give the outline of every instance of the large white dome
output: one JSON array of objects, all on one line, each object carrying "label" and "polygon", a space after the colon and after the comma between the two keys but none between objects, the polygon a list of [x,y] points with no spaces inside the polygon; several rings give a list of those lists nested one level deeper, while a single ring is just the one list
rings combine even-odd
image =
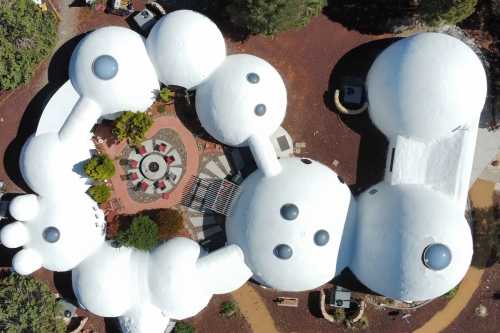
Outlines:
[{"label": "large white dome", "polygon": [[160,81],[166,85],[176,85],[190,89],[195,87],[203,81],[223,62],[226,55],[226,49],[224,39],[219,29],[210,19],[199,13],[188,10],[179,10],[166,15],[157,22],[151,31],[146,42],[147,50],[159,76]]},{"label": "large white dome", "polygon": [[301,291],[316,288],[331,280],[336,275],[336,262],[350,203],[352,198],[348,187],[340,181],[334,172],[320,163],[306,159],[291,158],[280,160],[283,172],[273,177],[265,177],[260,170],[255,171],[242,184],[241,193],[226,223],[228,242],[240,246],[244,253],[246,263],[254,274],[254,279],[272,288],[289,291]]},{"label": "large white dome", "polygon": [[223,64],[203,83],[197,88],[196,97],[196,108],[199,119],[207,132],[220,142],[233,146],[242,145],[253,135],[258,135],[270,137],[279,127],[285,117],[287,102],[287,94],[285,85],[280,75],[273,66],[264,60],[252,55],[244,54],[240,54],[227,57]]},{"label": "large white dome", "polygon": [[78,93],[97,102],[103,110],[103,114],[107,114],[122,111],[144,111],[154,102],[159,86],[157,75],[147,53],[143,38],[135,32],[126,28],[110,26],[98,29],[90,33],[80,41],[73,53],[70,61],[69,74],[71,82]]},{"label": "large white dome", "polygon": [[[457,285],[464,276],[470,265],[472,254],[472,242],[471,231],[465,218],[463,208],[443,194],[422,185],[407,185],[391,186],[382,181],[363,193],[358,200],[358,220],[355,253],[351,268],[358,279],[370,289],[387,297],[410,301],[419,301],[435,298],[445,293]],[[430,269],[424,262],[424,250],[435,243],[449,250],[451,261],[444,263],[440,270]]]},{"label": "large white dome", "polygon": [[376,126],[387,136],[401,135],[426,139],[438,138],[467,123],[479,115],[484,105],[487,89],[486,75],[481,62],[475,53],[465,44],[459,40],[446,34],[434,33],[420,33],[396,42],[381,53],[374,62],[368,74],[367,83],[370,116]]}]

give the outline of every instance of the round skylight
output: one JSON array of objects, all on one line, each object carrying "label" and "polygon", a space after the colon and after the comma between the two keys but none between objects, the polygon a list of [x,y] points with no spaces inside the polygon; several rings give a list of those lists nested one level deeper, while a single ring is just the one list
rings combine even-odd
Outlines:
[{"label": "round skylight", "polygon": [[428,246],[424,249],[422,260],[423,258],[424,265],[430,269],[435,270],[441,270],[445,268],[450,264],[452,255],[450,250],[445,244],[436,243]]},{"label": "round skylight", "polygon": [[252,73],[247,74],[246,79],[247,77],[247,81],[253,84],[255,84],[259,82],[260,80],[260,76],[259,78],[258,74],[252,72]]},{"label": "round skylight", "polygon": [[43,237],[46,241],[50,243],[54,243],[58,241],[60,237],[60,233],[58,229],[55,227],[47,227],[43,232]]},{"label": "round skylight", "polygon": [[280,210],[280,213],[283,218],[287,220],[292,220],[296,219],[299,213],[299,210],[297,206],[293,204],[286,204],[282,206]]},{"label": "round skylight", "polygon": [[115,58],[109,55],[102,55],[97,57],[94,62],[92,68],[95,75],[99,78],[103,80],[109,80],[115,77],[118,71],[118,63]]},{"label": "round skylight", "polygon": [[320,230],[316,232],[314,236],[314,240],[315,244],[319,246],[323,246],[327,244],[329,240],[329,233],[325,230]]},{"label": "round skylight", "polygon": [[279,258],[285,260],[291,258],[293,254],[293,251],[291,247],[285,244],[281,244],[277,246],[276,246],[274,250],[274,254]]},{"label": "round skylight", "polygon": [[266,106],[263,104],[257,104],[254,110],[256,115],[261,116],[263,116],[266,112]]}]

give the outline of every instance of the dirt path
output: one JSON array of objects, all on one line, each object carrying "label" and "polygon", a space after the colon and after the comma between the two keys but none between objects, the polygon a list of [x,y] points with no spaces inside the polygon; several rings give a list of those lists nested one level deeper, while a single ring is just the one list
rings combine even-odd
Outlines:
[{"label": "dirt path", "polygon": [[247,283],[246,284],[231,294],[239,306],[240,310],[250,325],[254,333],[278,333],[270,313],[269,313],[265,304],[258,293],[253,288],[251,284]]},{"label": "dirt path", "polygon": [[[460,286],[456,295],[442,310],[437,313],[425,324],[420,328],[414,331],[414,333],[429,333],[440,332],[450,325],[460,314],[472,297],[474,293],[479,286],[485,269],[479,269],[471,266]],[[491,207],[493,203],[494,183],[482,180],[477,180],[474,184],[469,193],[470,198],[472,202],[473,207],[480,208]]]}]

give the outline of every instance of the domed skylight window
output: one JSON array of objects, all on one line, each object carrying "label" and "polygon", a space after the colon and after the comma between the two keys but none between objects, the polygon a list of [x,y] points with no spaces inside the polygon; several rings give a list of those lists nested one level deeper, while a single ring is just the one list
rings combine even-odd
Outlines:
[{"label": "domed skylight window", "polygon": [[92,69],[95,75],[100,79],[105,80],[109,80],[115,77],[118,71],[118,63],[115,58],[109,55],[102,55],[97,57],[92,65]]},{"label": "domed skylight window", "polygon": [[254,111],[257,116],[263,116],[266,112],[266,106],[263,104],[257,104],[255,107]]},{"label": "domed skylight window", "polygon": [[54,243],[58,241],[60,237],[60,233],[58,229],[55,227],[47,227],[43,232],[43,237],[46,241],[50,243]]},{"label": "domed skylight window", "polygon": [[449,266],[452,257],[451,252],[447,246],[439,243],[435,243],[430,245],[425,248],[422,258],[424,265],[430,269],[435,270],[441,270]]},{"label": "domed skylight window", "polygon": [[297,206],[293,204],[286,204],[282,206],[280,210],[280,213],[283,218],[287,220],[292,220],[296,219],[299,213],[299,210]]},{"label": "domed skylight window", "polygon": [[279,258],[285,260],[291,258],[293,254],[293,251],[291,247],[285,244],[281,244],[277,246],[276,246],[274,250],[274,254]]},{"label": "domed skylight window", "polygon": [[246,77],[248,82],[253,83],[251,84],[255,84],[259,82],[260,80],[260,76],[259,78],[258,74],[254,73],[248,73]]},{"label": "domed skylight window", "polygon": [[314,240],[315,244],[319,246],[323,246],[327,244],[329,240],[329,233],[325,230],[320,230],[316,232],[314,236]]}]

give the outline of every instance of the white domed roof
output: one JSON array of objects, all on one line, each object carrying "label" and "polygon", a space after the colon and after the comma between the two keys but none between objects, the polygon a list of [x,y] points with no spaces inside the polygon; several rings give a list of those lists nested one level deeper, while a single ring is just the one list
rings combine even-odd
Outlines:
[{"label": "white domed roof", "polygon": [[244,54],[228,56],[222,65],[203,83],[197,88],[196,97],[196,110],[201,123],[208,133],[221,142],[232,146],[243,145],[253,135],[259,135],[270,137],[279,127],[285,117],[287,102],[287,94],[285,85],[279,73],[268,62],[252,55]]},{"label": "white domed roof", "polygon": [[176,85],[190,89],[195,87],[203,81],[222,63],[226,55],[226,49],[224,39],[219,29],[210,19],[199,13],[188,10],[179,10],[168,14],[160,19],[152,29],[147,39],[146,44],[149,55],[157,71],[160,81],[166,85]]},{"label": "white domed roof", "polygon": [[301,291],[316,288],[331,280],[336,275],[336,261],[351,199],[349,188],[340,182],[336,174],[324,165],[307,159],[290,158],[280,160],[283,169],[281,173],[273,177],[265,177],[259,169],[246,179],[241,186],[241,193],[226,223],[228,242],[240,246],[245,256],[246,263],[252,271],[256,280],[272,288],[289,291]]},{"label": "white domed roof", "polygon": [[[111,317],[120,316],[127,312],[137,302],[138,282],[135,278],[138,274],[144,272],[134,272],[133,269],[138,267],[138,265],[131,265],[134,254],[139,252],[127,247],[114,248],[106,243],[92,256],[88,258],[72,271],[73,289],[80,304],[93,313],[100,316],[107,317]],[[147,257],[141,259],[147,262]]]},{"label": "white domed roof", "polygon": [[28,221],[34,218],[38,214],[39,210],[39,206],[38,197],[33,194],[26,194],[28,195],[23,195],[15,197],[9,204],[9,212],[16,220],[21,221]]},{"label": "white domed roof", "polygon": [[[410,301],[419,301],[435,298],[445,293],[457,285],[464,276],[470,265],[472,254],[472,241],[471,232],[461,207],[443,194],[422,185],[409,185],[391,186],[382,182],[361,194],[358,203],[358,220],[355,256],[350,267],[358,279],[370,289],[387,297]],[[434,244],[441,244],[448,249],[451,256],[449,264],[445,261],[434,262],[442,267],[427,266],[424,262],[424,251]]]},{"label": "white domed roof", "polygon": [[143,38],[135,32],[126,28],[110,26],[98,29],[90,33],[79,42],[72,55],[70,62],[69,75],[72,83],[78,93],[96,101],[103,110],[103,114],[129,110],[134,111],[142,111],[148,108],[155,100],[155,92],[159,90],[159,82],[154,68],[147,53]]},{"label": "white domed roof", "polygon": [[451,36],[438,33],[420,33],[396,42],[381,53],[374,62],[368,74],[367,83],[370,116],[376,126],[387,136],[401,135],[426,139],[439,138],[480,115],[485,101],[487,86],[485,71],[479,58],[466,44]]},{"label": "white domed roof", "polygon": [[8,224],[1,229],[0,236],[0,240],[2,245],[9,248],[15,248],[25,245],[29,240],[29,233],[27,229],[22,222],[14,222],[9,224]]}]

